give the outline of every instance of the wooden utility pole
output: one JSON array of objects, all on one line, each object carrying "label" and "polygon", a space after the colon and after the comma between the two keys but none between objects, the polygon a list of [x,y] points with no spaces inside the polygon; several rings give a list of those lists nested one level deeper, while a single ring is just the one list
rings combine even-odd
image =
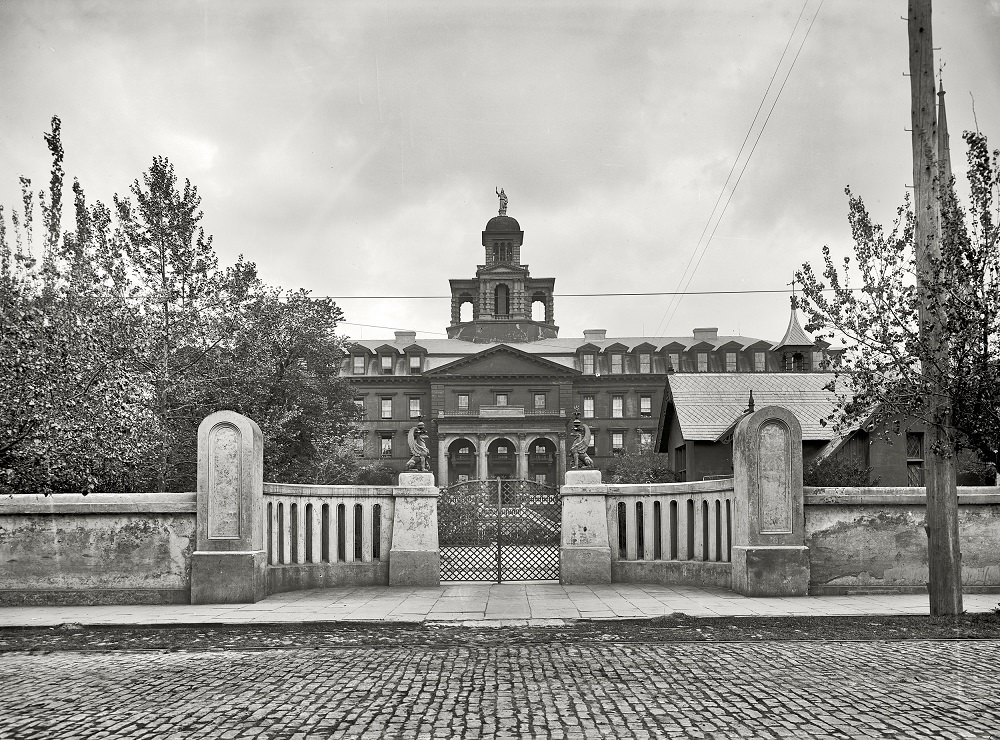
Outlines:
[{"label": "wooden utility pole", "polygon": [[942,286],[931,277],[941,252],[941,229],[938,168],[935,150],[937,143],[932,32],[931,27],[931,0],[909,0],[908,22],[915,222],[914,234],[921,343],[926,353],[922,363],[922,371],[928,390],[927,415],[932,422],[925,439],[926,530],[928,535],[929,595],[931,616],[962,614],[961,557],[958,533],[957,483],[952,434],[951,401],[943,381],[949,366],[948,339],[943,330],[943,318],[932,293]]}]

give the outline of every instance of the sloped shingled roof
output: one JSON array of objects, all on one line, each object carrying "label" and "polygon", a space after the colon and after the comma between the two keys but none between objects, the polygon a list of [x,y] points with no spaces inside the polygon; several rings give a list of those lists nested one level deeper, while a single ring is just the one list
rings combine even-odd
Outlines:
[{"label": "sloped shingled roof", "polygon": [[767,405],[780,405],[790,410],[801,423],[804,440],[830,440],[835,436],[830,426],[821,426],[819,420],[827,416],[835,409],[836,393],[824,388],[834,380],[833,373],[707,373],[673,374],[668,379],[669,392],[685,440],[715,441],[740,417],[748,405],[749,394],[752,389],[757,410]]}]

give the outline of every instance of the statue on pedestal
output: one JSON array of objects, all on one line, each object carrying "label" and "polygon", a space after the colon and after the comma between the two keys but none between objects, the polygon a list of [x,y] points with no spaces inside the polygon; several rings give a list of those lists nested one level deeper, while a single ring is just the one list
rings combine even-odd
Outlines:
[{"label": "statue on pedestal", "polygon": [[500,202],[499,209],[499,216],[505,216],[506,214],[508,203],[508,198],[505,194],[503,187],[496,191]]},{"label": "statue on pedestal", "polygon": [[406,465],[406,470],[412,472],[431,472],[429,449],[427,444],[428,434],[422,417],[418,417],[417,425],[409,430],[407,437],[411,457]]},{"label": "statue on pedestal", "polygon": [[587,451],[591,444],[591,432],[589,426],[580,421],[580,411],[575,409],[570,436],[571,469],[594,469],[594,464]]}]

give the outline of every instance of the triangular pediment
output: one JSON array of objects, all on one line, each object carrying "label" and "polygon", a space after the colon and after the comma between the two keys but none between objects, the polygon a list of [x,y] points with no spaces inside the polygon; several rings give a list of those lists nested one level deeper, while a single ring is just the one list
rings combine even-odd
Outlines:
[{"label": "triangular pediment", "polygon": [[498,345],[478,353],[461,358],[424,373],[425,376],[536,376],[540,375],[551,376],[556,375],[571,376],[580,375],[579,371],[544,358],[533,355],[506,345]]}]

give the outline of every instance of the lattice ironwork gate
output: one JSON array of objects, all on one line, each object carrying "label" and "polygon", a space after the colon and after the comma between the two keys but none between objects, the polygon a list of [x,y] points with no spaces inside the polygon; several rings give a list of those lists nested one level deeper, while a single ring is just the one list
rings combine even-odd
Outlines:
[{"label": "lattice ironwork gate", "polygon": [[441,562],[441,581],[497,581],[558,580],[561,515],[561,500],[558,489],[526,480],[498,479],[494,480],[472,480],[443,488],[438,509]]}]

